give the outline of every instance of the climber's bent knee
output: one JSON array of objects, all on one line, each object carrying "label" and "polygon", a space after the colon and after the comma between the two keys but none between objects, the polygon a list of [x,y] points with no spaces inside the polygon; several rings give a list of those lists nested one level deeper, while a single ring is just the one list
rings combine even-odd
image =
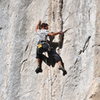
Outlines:
[{"label": "climber's bent knee", "polygon": [[62,61],[61,57],[60,57],[58,53],[57,55],[57,52],[53,50],[50,52],[49,53],[49,57],[54,59],[55,63],[60,62],[58,61]]}]

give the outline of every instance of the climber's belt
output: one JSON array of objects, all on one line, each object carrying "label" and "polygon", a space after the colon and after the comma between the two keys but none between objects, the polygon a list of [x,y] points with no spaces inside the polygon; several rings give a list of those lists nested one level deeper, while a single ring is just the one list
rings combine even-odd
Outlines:
[{"label": "climber's belt", "polygon": [[39,41],[37,45],[38,48],[42,48],[44,43],[46,43],[46,41]]},{"label": "climber's belt", "polygon": [[38,50],[39,49],[43,49],[45,51],[49,51],[50,50],[50,46],[47,41],[39,41],[37,45]]}]

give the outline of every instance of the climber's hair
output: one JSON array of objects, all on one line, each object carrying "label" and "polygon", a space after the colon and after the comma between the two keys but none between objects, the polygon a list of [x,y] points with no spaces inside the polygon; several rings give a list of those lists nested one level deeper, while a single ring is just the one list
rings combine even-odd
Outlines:
[{"label": "climber's hair", "polygon": [[46,23],[42,23],[41,26],[41,28],[46,27],[49,25]]}]

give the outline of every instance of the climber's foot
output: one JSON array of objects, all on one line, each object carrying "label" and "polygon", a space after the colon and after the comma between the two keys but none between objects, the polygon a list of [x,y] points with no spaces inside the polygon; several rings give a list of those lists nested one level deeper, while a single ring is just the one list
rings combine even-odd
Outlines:
[{"label": "climber's foot", "polygon": [[41,67],[37,67],[35,71],[37,74],[42,72],[43,70],[42,71]]},{"label": "climber's foot", "polygon": [[67,72],[63,67],[61,67],[58,69],[63,71],[63,75],[64,77],[67,73]]},{"label": "climber's foot", "polygon": [[68,73],[67,72],[65,69],[63,72],[63,76],[64,76]]}]

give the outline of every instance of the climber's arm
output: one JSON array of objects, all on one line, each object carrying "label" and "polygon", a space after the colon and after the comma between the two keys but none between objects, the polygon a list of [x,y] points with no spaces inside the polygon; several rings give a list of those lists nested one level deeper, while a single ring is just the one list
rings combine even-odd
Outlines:
[{"label": "climber's arm", "polygon": [[60,34],[61,34],[61,35],[65,33],[72,28],[70,28],[66,29],[66,30],[62,32],[58,32],[54,33],[52,32],[47,34],[50,36],[54,36]]},{"label": "climber's arm", "polygon": [[35,32],[36,30],[36,33],[38,29],[41,29],[40,25],[41,27],[41,21],[39,21],[37,25],[36,26]]},{"label": "climber's arm", "polygon": [[63,34],[63,32],[58,32],[54,33],[52,32],[53,33],[48,33],[49,36],[54,36],[59,34]]}]

